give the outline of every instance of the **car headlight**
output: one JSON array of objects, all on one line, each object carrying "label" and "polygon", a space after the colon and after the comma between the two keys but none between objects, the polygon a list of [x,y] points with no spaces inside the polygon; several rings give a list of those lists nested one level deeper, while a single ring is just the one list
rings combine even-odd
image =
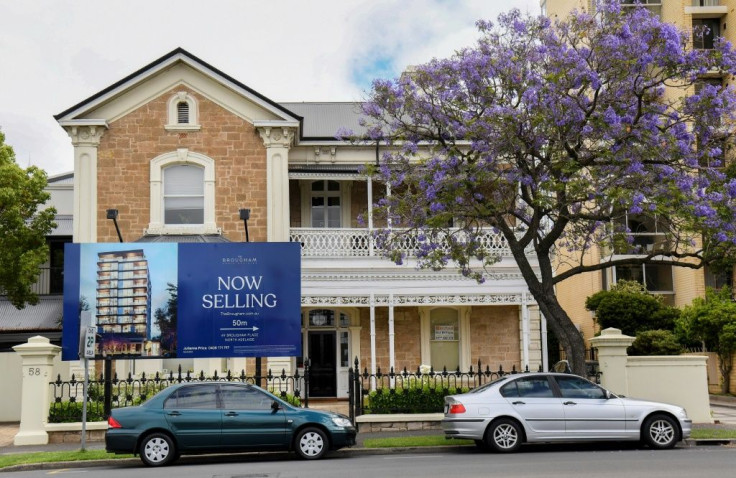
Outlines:
[{"label": "car headlight", "polygon": [[339,427],[351,427],[353,426],[349,419],[342,417],[333,417],[331,418],[334,424]]}]

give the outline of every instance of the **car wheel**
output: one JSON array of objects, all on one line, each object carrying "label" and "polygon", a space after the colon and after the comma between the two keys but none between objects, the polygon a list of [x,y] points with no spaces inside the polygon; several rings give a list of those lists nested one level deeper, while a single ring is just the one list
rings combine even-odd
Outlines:
[{"label": "car wheel", "polygon": [[295,449],[300,458],[305,459],[318,459],[324,456],[329,449],[327,436],[323,431],[317,428],[305,428],[298,433],[295,442]]},{"label": "car wheel", "polygon": [[643,441],[652,448],[657,449],[666,449],[673,448],[677,443],[679,436],[678,426],[674,419],[666,415],[655,415],[650,417],[645,421],[641,432]]},{"label": "car wheel", "polygon": [[145,437],[142,441],[139,450],[140,457],[143,463],[148,466],[163,466],[169,464],[178,457],[178,453],[172,439],[168,435],[161,433],[153,433]]},{"label": "car wheel", "polygon": [[493,422],[487,430],[485,440],[490,448],[498,452],[513,452],[519,449],[523,440],[521,427],[514,420],[508,419],[500,419]]}]

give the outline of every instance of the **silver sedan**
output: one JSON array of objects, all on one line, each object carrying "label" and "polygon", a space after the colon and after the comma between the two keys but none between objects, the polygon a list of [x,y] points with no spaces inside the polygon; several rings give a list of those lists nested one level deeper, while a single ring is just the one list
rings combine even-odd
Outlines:
[{"label": "silver sedan", "polygon": [[479,447],[492,449],[501,452],[517,451],[523,443],[565,442],[610,440],[619,441],[641,441],[655,449],[673,448],[678,441],[690,436],[692,423],[682,407],[661,403],[620,397],[577,375],[554,373],[527,373],[507,376],[466,393],[446,397],[442,427],[447,438],[473,439]]}]

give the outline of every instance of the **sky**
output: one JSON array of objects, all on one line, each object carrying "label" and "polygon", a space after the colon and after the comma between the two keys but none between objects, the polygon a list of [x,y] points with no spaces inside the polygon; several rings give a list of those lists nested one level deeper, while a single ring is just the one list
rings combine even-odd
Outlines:
[{"label": "sky", "polygon": [[73,171],[73,149],[69,138],[53,117],[174,49],[180,47],[274,101],[359,101],[364,99],[373,79],[397,77],[406,67],[449,56],[455,51],[474,44],[478,36],[475,20],[495,20],[499,13],[515,8],[533,14],[539,14],[539,0],[128,0],[0,0],[0,126],[21,167],[33,165],[43,168],[51,176]]}]

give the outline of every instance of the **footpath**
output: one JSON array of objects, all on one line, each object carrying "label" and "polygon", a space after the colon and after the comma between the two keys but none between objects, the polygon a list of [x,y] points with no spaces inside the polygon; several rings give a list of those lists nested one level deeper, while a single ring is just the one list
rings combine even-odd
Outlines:
[{"label": "footpath", "polygon": [[[396,437],[436,435],[443,435],[442,430],[418,430],[414,431],[358,433],[355,446],[335,452],[341,455],[366,454],[411,453],[427,453],[427,447],[395,448],[365,448],[364,443],[365,439]],[[18,423],[0,423],[0,455],[62,451],[75,451],[80,449],[80,443],[62,443],[43,445],[13,446],[14,435],[18,432]],[[736,397],[729,397],[711,396],[710,403],[714,423],[694,424],[692,428],[719,428],[736,430]],[[113,465],[140,464],[140,460],[136,458],[125,459],[43,463],[28,465],[21,465],[0,469],[0,472],[41,469],[79,468],[85,467]],[[736,445],[736,439],[722,439],[704,440],[686,439],[683,445],[688,446],[722,445],[726,444]],[[104,441],[86,442],[86,450],[104,450]],[[457,446],[450,445],[439,447],[432,447],[432,453],[448,449],[457,449]],[[181,460],[208,460],[206,456],[188,457],[184,456]],[[215,460],[222,461],[224,456],[218,455]]]}]

